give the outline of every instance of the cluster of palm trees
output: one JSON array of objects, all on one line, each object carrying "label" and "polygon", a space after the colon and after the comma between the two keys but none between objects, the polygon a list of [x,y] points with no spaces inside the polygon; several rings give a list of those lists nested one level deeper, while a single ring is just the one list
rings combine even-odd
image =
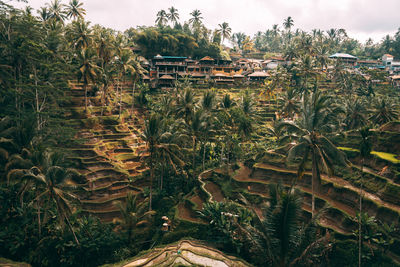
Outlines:
[{"label": "cluster of palm trees", "polygon": [[270,184],[269,189],[270,194],[269,201],[269,206],[265,205],[262,209],[262,217],[251,210],[251,205],[243,196],[241,199],[241,204],[234,202],[210,202],[205,204],[202,211],[198,212],[201,217],[210,223],[211,235],[210,239],[216,242],[221,242],[226,246],[232,246],[235,251],[258,266],[288,266],[307,265],[321,263],[332,248],[332,241],[328,232],[324,233],[318,233],[315,224],[316,217],[308,223],[302,223],[301,210],[302,202],[300,193],[296,190],[286,190],[279,184]]},{"label": "cluster of palm trees", "polygon": [[[196,97],[192,89],[188,88],[181,88],[178,83],[176,97],[169,95],[164,95],[159,103],[154,103],[150,108],[150,114],[145,123],[145,127],[142,138],[146,142],[149,155],[146,164],[150,170],[150,185],[151,191],[156,170],[160,175],[158,184],[162,189],[163,181],[168,171],[181,175],[187,178],[190,185],[197,181],[197,176],[199,169],[200,161],[203,170],[210,164],[221,163],[220,159],[225,158],[229,161],[240,156],[233,153],[235,143],[232,139],[247,140],[251,134],[251,130],[253,122],[252,98],[251,94],[246,94],[238,101],[231,98],[229,94],[224,95],[218,102],[215,91],[205,91],[200,98]],[[150,196],[150,209],[152,200],[152,190]],[[219,151],[217,157],[215,149]]]},{"label": "cluster of palm trees", "polygon": [[[155,23],[160,27],[165,27],[169,21],[172,25],[172,26],[176,27],[179,22],[179,14],[177,9],[173,7],[170,7],[167,13],[165,10],[161,10],[157,13],[157,17]],[[204,25],[202,21],[203,19],[201,11],[196,9],[190,13],[191,17],[188,22],[189,23],[185,22],[184,28],[186,24],[191,29],[194,35],[197,36],[196,40],[198,40],[198,36],[203,33],[200,32],[209,31]],[[218,24],[218,29],[215,30],[213,36],[218,35],[222,36],[222,44],[224,43],[225,39],[229,39],[231,35],[232,30],[227,22],[222,22],[224,23]]]},{"label": "cluster of palm trees", "polygon": [[[88,107],[88,92],[90,84],[95,85],[101,88],[103,106],[106,105],[106,99],[109,87],[116,84],[116,93],[119,97],[120,114],[121,112],[122,85],[128,77],[133,83],[133,92],[137,83],[146,71],[142,66],[140,62],[140,58],[130,50],[132,46],[126,35],[98,26],[91,27],[88,22],[84,20],[85,10],[82,5],[78,0],[71,0],[68,6],[63,5],[60,0],[55,0],[39,11],[40,17],[43,23],[44,27],[51,31],[56,29],[58,34],[65,33],[66,42],[61,44],[69,53],[65,59],[77,65],[76,77],[82,82],[85,93],[85,111]],[[73,18],[73,20],[69,25],[64,25],[65,18]],[[54,28],[56,24],[58,27]]]},{"label": "cluster of palm trees", "polygon": [[[78,189],[77,184],[83,181],[80,174],[69,166],[65,154],[44,147],[39,145],[35,142],[36,134],[34,123],[26,123],[22,126],[18,127],[11,121],[9,117],[5,117],[0,120],[0,160],[2,167],[0,170],[0,174],[6,178],[7,187],[19,189],[16,193],[20,201],[21,208],[25,205],[35,206],[37,216],[39,239],[43,228],[55,214],[56,215],[63,229],[66,225],[71,232],[76,243],[79,244],[73,227],[69,219],[73,212],[73,203],[78,201],[78,197],[73,193]],[[27,202],[25,195],[29,194],[35,195]],[[23,140],[17,137],[21,136]]]}]

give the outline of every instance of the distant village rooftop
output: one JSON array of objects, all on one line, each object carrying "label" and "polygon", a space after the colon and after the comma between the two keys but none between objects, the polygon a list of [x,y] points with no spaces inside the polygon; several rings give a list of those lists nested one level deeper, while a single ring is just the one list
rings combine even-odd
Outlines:
[{"label": "distant village rooftop", "polygon": [[358,58],[354,56],[349,54],[343,53],[336,53],[328,57],[331,58],[341,58],[352,59],[356,59]]}]

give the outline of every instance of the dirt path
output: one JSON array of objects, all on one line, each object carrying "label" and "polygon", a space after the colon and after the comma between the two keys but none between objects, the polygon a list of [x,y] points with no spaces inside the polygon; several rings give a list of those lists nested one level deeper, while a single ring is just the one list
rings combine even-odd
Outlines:
[{"label": "dirt path", "polygon": [[224,200],[224,196],[219,186],[216,184],[210,181],[208,181],[205,186],[205,189],[211,194],[212,198],[211,200],[215,201],[220,202]]}]

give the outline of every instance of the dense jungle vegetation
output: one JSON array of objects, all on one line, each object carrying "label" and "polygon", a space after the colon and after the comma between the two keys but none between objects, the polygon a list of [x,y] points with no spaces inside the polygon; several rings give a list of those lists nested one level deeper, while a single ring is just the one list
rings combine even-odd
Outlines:
[{"label": "dense jungle vegetation", "polygon": [[[400,191],[399,89],[388,82],[386,71],[362,69],[362,73],[348,71],[328,58],[337,51],[353,54],[360,58],[377,59],[387,52],[400,59],[400,30],[376,44],[370,39],[364,44],[348,36],[344,29],[315,30],[307,32],[295,28],[291,17],[252,37],[240,32],[234,33],[227,22],[221,22],[216,29],[206,29],[200,10],[194,10],[189,21],[181,23],[176,7],[158,12],[154,26],[131,28],[121,33],[86,21],[83,2],[72,0],[67,4],[54,0],[39,10],[13,8],[13,2],[0,2],[0,256],[36,266],[94,266],[126,260],[145,250],[185,238],[199,239],[227,253],[235,255],[256,266],[357,266],[392,266],[400,263],[400,235],[399,231]],[[229,59],[231,54],[259,58],[280,54],[291,63],[272,70],[270,78],[255,88],[196,89],[186,78],[178,81],[170,91],[152,90],[141,79],[147,72],[142,63],[158,54],[199,58],[210,56],[216,59]],[[124,190],[113,195],[88,177],[94,173],[83,168],[83,164],[103,164],[105,170],[116,177],[113,186],[124,184]],[[124,153],[115,149],[112,155],[105,151],[117,143],[123,143],[131,148],[143,147],[143,151]],[[172,220],[172,231],[162,231],[163,215]],[[91,212],[92,206],[104,204],[104,216]],[[139,164],[133,176],[127,164]],[[338,203],[348,195],[354,197],[346,204]],[[95,139],[91,147],[85,135]],[[108,218],[107,211],[119,214]],[[275,178],[266,182],[262,175]],[[342,193],[332,198],[331,192]],[[233,48],[224,46],[229,40]]]}]

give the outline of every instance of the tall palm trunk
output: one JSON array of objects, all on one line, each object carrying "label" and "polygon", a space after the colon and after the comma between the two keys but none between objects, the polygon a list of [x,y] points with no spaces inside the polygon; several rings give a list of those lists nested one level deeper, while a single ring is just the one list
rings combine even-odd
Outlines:
[{"label": "tall palm trunk", "polygon": [[120,89],[119,96],[119,118],[121,117],[122,109],[122,89],[124,81],[124,79],[120,79],[122,80],[122,84],[120,84],[119,89]]},{"label": "tall palm trunk", "polygon": [[359,267],[361,267],[362,248],[362,224],[361,217],[362,211],[362,207],[363,189],[362,191],[363,183],[363,174],[364,162],[364,158],[362,158],[361,161],[361,166],[360,173],[361,171],[360,184],[359,205],[359,245],[359,250],[358,255],[359,259]]},{"label": "tall palm trunk", "polygon": [[84,87],[85,95],[85,112],[87,112],[88,105],[87,92],[87,85],[85,82],[83,86]]},{"label": "tall palm trunk", "polygon": [[153,210],[152,209],[152,190],[153,186],[154,172],[154,170],[153,155],[152,151],[150,157],[151,157],[150,162],[150,187],[149,204],[149,211]]},{"label": "tall palm trunk", "polygon": [[135,95],[134,97],[135,91],[136,83],[134,80],[132,90],[132,117],[133,115],[134,111],[134,107]]},{"label": "tall palm trunk", "polygon": [[206,146],[206,142],[203,142],[203,150],[202,165],[203,171],[205,171],[205,154]]},{"label": "tall palm trunk", "polygon": [[37,204],[36,202],[37,208],[38,224],[38,228],[39,240],[41,237],[41,219],[40,208],[39,199],[37,199]]},{"label": "tall palm trunk", "polygon": [[196,147],[197,141],[195,136],[193,136],[192,149],[192,160],[193,176],[193,182],[195,179],[195,167],[196,153],[195,153],[196,151]]},{"label": "tall palm trunk", "polygon": [[105,106],[106,106],[105,100],[106,96],[106,85],[103,85],[102,96],[101,102],[102,102],[101,116],[103,116]]},{"label": "tall palm trunk", "polygon": [[317,156],[316,152],[314,150],[312,153],[312,181],[311,179],[312,186],[312,216],[314,219],[315,211],[315,191],[318,190],[318,184],[320,175],[318,167]]}]

